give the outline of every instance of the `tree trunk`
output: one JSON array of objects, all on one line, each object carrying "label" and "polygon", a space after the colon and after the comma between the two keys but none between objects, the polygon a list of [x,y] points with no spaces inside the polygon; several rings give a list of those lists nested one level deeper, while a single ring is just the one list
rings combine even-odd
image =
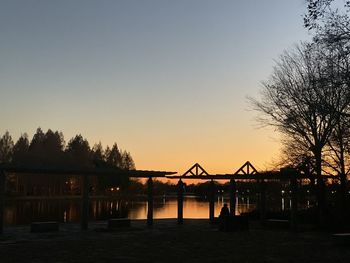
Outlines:
[{"label": "tree trunk", "polygon": [[321,227],[324,227],[326,223],[326,209],[325,188],[325,183],[322,177],[322,149],[318,149],[314,152],[316,164],[316,168],[317,188],[317,195],[318,207],[319,219],[319,223]]},{"label": "tree trunk", "polygon": [[341,220],[342,225],[345,225],[346,221],[346,216],[347,202],[346,198],[347,194],[347,182],[345,165],[344,148],[342,142],[340,145],[340,172],[341,170],[340,175],[340,206],[341,212],[340,210]]}]

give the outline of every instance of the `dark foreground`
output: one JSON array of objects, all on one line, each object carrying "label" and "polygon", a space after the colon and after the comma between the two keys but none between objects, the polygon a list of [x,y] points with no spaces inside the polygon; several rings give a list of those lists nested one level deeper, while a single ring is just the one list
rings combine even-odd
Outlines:
[{"label": "dark foreground", "polygon": [[330,233],[305,232],[297,234],[279,230],[266,230],[253,226],[249,232],[226,233],[217,231],[216,226],[210,226],[207,220],[185,220],[184,225],[178,226],[175,220],[156,220],[152,228],[145,227],[145,221],[133,221],[131,228],[110,232],[104,230],[105,224],[90,224],[90,230],[82,233],[77,225],[61,225],[61,232],[40,234],[29,234],[29,227],[18,227],[5,229],[5,233],[0,239],[0,262],[29,262],[33,263],[38,262],[299,262],[350,262],[350,246],[335,246],[332,242]]}]

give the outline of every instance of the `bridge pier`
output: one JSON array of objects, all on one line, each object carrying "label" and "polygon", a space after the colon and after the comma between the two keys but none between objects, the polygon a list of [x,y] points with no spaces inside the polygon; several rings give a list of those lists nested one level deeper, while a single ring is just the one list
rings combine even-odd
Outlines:
[{"label": "bridge pier", "polygon": [[147,209],[148,207],[147,214],[147,224],[148,226],[152,226],[153,224],[153,182],[152,177],[149,177],[147,182],[148,204]]},{"label": "bridge pier", "polygon": [[178,214],[177,218],[178,224],[183,224],[183,194],[184,188],[183,190],[184,185],[181,179],[180,179],[177,186],[178,187],[177,192],[177,200],[178,210]]},{"label": "bridge pier", "polygon": [[212,180],[210,181],[209,198],[209,217],[210,223],[213,223],[214,221],[214,210],[215,194],[215,189],[214,180]]},{"label": "bridge pier", "polygon": [[230,214],[231,216],[235,216],[236,204],[236,183],[234,179],[231,179],[230,182]]}]

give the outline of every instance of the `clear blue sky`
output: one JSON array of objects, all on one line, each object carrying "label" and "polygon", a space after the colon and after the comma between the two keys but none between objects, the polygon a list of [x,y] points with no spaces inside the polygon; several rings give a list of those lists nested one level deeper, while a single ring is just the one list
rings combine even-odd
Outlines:
[{"label": "clear blue sky", "polygon": [[305,0],[236,0],[179,0],[175,1],[159,0],[92,1],[88,0],[21,0],[0,0],[0,135],[8,129],[16,140],[23,131],[32,136],[36,128],[60,130],[65,134],[67,142],[74,134],[80,133],[92,143],[100,141],[105,146],[116,141],[121,147],[131,152],[139,169],[164,169],[182,172],[197,161],[212,172],[230,172],[246,160],[250,160],[262,169],[278,154],[278,135],[269,129],[256,129],[255,113],[249,111],[246,96],[257,96],[262,81],[267,79],[272,70],[273,62],[283,50],[310,37],[302,25],[302,16],[306,9]]}]

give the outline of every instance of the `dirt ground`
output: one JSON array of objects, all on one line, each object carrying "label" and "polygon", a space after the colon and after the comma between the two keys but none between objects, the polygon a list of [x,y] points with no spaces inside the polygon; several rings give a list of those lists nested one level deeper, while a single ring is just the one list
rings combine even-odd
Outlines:
[{"label": "dirt ground", "polygon": [[147,227],[145,221],[132,221],[132,227],[111,232],[106,230],[106,222],[91,223],[88,231],[80,231],[78,225],[61,224],[59,232],[36,234],[29,233],[29,226],[15,227],[7,227],[4,234],[0,238],[0,263],[13,262],[17,263],[26,262],[164,262],[295,262],[301,263],[306,262],[350,262],[350,246],[339,246],[332,243],[331,233],[308,232],[292,233],[287,230],[279,230],[263,229],[257,226],[252,226],[249,231],[241,232],[219,232],[216,226],[209,225],[208,220],[185,220],[184,225],[177,225],[175,220],[155,220],[153,228]]}]

